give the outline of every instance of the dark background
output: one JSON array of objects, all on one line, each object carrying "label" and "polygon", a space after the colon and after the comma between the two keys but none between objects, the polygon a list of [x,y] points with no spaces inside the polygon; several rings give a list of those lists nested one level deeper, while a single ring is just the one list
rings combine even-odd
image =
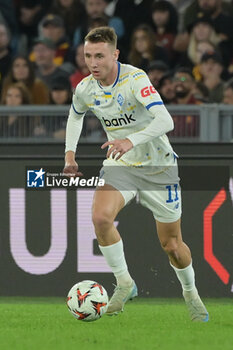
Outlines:
[{"label": "dark background", "polygon": [[[180,156],[180,170],[181,184],[184,188],[183,193],[183,213],[182,228],[184,241],[191,247],[197,283],[201,295],[207,297],[226,297],[232,296],[231,288],[233,281],[233,226],[232,203],[228,187],[229,176],[233,176],[232,172],[233,156],[233,145],[229,144],[207,145],[176,145],[175,150]],[[51,296],[65,296],[73,284],[84,279],[96,280],[104,285],[109,292],[113,289],[114,277],[109,273],[77,273],[77,219],[77,201],[79,197],[75,191],[67,191],[67,248],[64,260],[57,269],[45,275],[33,275],[22,270],[16,263],[11,253],[9,235],[9,188],[25,188],[25,170],[27,166],[38,169],[43,165],[63,167],[63,146],[54,144],[29,146],[25,144],[18,146],[11,144],[1,147],[0,158],[0,184],[1,188],[0,207],[0,295]],[[118,228],[124,241],[125,251],[129,269],[139,288],[139,295],[145,297],[180,297],[181,289],[174,272],[169,265],[167,258],[163,252],[157,239],[155,225],[152,214],[134,201],[122,210],[116,220],[120,222]],[[35,256],[41,256],[47,253],[50,245],[50,192],[37,190],[26,192],[26,238],[28,250]],[[227,196],[226,200],[213,217],[213,250],[215,255],[230,274],[230,281],[225,285],[204,258],[203,253],[203,212],[216,195],[221,189],[225,189]],[[85,171],[85,167],[90,165],[101,166],[104,154],[100,149],[100,145],[80,145],[78,152],[78,157],[81,171]],[[93,240],[93,253],[99,255],[97,242]],[[213,184],[205,189],[206,178]]]}]

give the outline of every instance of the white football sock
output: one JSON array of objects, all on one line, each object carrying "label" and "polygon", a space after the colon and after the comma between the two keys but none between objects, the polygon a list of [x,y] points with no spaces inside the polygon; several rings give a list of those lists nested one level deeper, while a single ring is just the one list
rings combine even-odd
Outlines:
[{"label": "white football sock", "polygon": [[192,262],[186,267],[182,269],[179,269],[172,265],[170,261],[170,264],[175,271],[178,278],[182,286],[183,291],[189,291],[187,292],[194,290],[195,286],[195,277],[194,270],[192,266]]},{"label": "white football sock", "polygon": [[129,273],[124,254],[123,245],[123,243],[121,239],[120,241],[112,245],[106,246],[99,246],[100,249],[106,260],[108,264],[115,276],[117,280],[117,285],[124,286],[128,286],[132,284],[132,279]]}]

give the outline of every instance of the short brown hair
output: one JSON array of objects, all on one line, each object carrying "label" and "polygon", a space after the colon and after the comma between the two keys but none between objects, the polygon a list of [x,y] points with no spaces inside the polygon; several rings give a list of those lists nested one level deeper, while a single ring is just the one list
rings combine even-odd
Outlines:
[{"label": "short brown hair", "polygon": [[105,42],[110,44],[116,47],[117,43],[117,36],[114,29],[110,27],[104,26],[102,27],[98,27],[93,29],[86,35],[85,40],[86,41],[93,43]]}]

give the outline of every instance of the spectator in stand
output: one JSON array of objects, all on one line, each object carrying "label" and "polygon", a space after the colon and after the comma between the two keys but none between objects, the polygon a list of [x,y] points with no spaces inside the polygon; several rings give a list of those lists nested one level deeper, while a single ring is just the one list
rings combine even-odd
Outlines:
[{"label": "spectator in stand", "polygon": [[210,53],[206,52],[201,58],[200,71],[203,78],[202,79],[203,84],[208,88],[209,94],[209,102],[212,103],[219,103],[221,102],[223,98],[223,94],[224,84],[221,78],[221,77],[223,70],[223,65],[221,56],[216,52],[212,52]]},{"label": "spectator in stand", "polygon": [[72,92],[71,85],[69,79],[65,78],[54,78],[51,85],[50,100],[51,104],[62,105],[70,105],[70,104],[72,101]]},{"label": "spectator in stand", "polygon": [[10,68],[11,62],[11,55],[9,49],[9,44],[10,40],[9,35],[7,28],[4,24],[0,24],[0,91],[1,93],[1,88],[4,77],[6,76]]},{"label": "spectator in stand", "polygon": [[101,16],[103,17],[95,17],[97,18],[90,19],[89,23],[88,30],[89,31],[95,28],[103,26],[108,26],[108,17],[105,15]]},{"label": "spectator in stand", "polygon": [[175,93],[173,79],[173,75],[171,72],[167,72],[169,73],[164,74],[160,80],[159,79],[158,91],[160,94],[162,99],[165,104],[171,104],[175,103]]},{"label": "spectator in stand", "polygon": [[9,34],[11,38],[11,49],[14,53],[17,48],[18,38],[18,27],[16,18],[15,5],[13,0],[0,0],[0,24],[4,24],[7,28],[9,32]]},{"label": "spectator in stand", "polygon": [[56,49],[54,42],[47,38],[37,38],[34,42],[33,52],[35,56],[36,72],[35,71],[36,76],[42,80],[46,84],[49,89],[51,89],[52,80],[55,78],[69,78],[69,73],[63,70],[59,67],[54,64],[54,60]]},{"label": "spectator in stand", "polygon": [[159,82],[162,77],[169,69],[168,65],[164,63],[165,62],[159,60],[155,60],[150,62],[147,69],[147,73],[150,80],[155,89],[157,89],[159,84]]},{"label": "spectator in stand", "polygon": [[168,64],[168,56],[164,48],[161,47],[156,44],[155,35],[154,30],[148,25],[144,24],[138,26],[134,31],[132,36],[131,45],[131,49],[129,53],[129,63],[133,65],[146,71],[150,62],[154,60],[160,60]]},{"label": "spectator in stand", "polygon": [[[54,58],[54,64],[61,67],[61,69],[65,71],[69,74],[74,74],[75,68],[71,62],[71,49],[70,44],[65,32],[64,22],[62,18],[56,15],[48,14],[42,20],[39,25],[40,38],[47,38],[53,42],[56,50]],[[34,62],[35,60],[33,51],[30,55],[30,60]]]},{"label": "spectator in stand", "polygon": [[114,17],[109,17],[105,15],[105,10],[108,4],[108,0],[86,0],[85,3],[86,17],[84,21],[78,25],[74,33],[73,46],[76,47],[84,41],[84,38],[88,32],[88,29],[90,25],[90,21],[93,19],[104,17],[106,16],[108,22],[109,26],[114,28],[118,37],[119,42],[118,40],[119,47],[121,50],[121,41],[123,38],[125,32],[124,27],[123,21],[118,17],[112,16]]},{"label": "spectator in stand", "polygon": [[41,20],[47,12],[48,8],[51,6],[52,0],[17,0],[16,5],[16,12],[19,23],[20,33],[23,35],[27,42],[26,46],[29,48],[32,46],[34,40],[38,35],[38,25]]},{"label": "spectator in stand", "polygon": [[194,98],[193,93],[193,91],[195,83],[194,78],[190,69],[185,67],[180,67],[175,71],[173,82],[174,80],[174,88],[176,99],[177,100],[175,100],[177,104],[198,104],[198,101]]},{"label": "spectator in stand", "polygon": [[[13,114],[5,117],[0,117],[0,133],[2,137],[25,137],[30,135],[31,127],[33,127],[33,120],[28,117],[21,116],[15,115],[17,114]],[[31,104],[31,97],[29,91],[25,85],[21,82],[16,82],[18,83],[13,83],[9,85],[4,96],[2,96],[1,103],[4,105],[15,107],[27,104]]]},{"label": "spectator in stand", "polygon": [[204,53],[217,51],[217,48],[211,41],[207,40],[202,40],[198,42],[196,46],[196,50],[195,55],[193,61],[194,66],[192,70],[193,75],[196,81],[198,82],[202,80],[202,77],[200,71],[200,67],[201,57],[202,57]]},{"label": "spectator in stand", "polygon": [[225,84],[224,89],[224,91],[223,96],[224,94],[223,103],[233,105],[233,78],[232,78]]},{"label": "spectator in stand", "polygon": [[175,53],[173,49],[174,40],[177,33],[178,19],[178,14],[176,9],[171,3],[167,1],[162,0],[160,1],[155,1],[152,6],[152,17],[155,33],[156,41],[158,45],[166,49],[168,53],[170,64],[174,61],[175,57]]},{"label": "spectator in stand", "polygon": [[8,86],[6,93],[3,97],[2,95],[1,103],[5,105],[11,106],[15,106],[27,104],[31,104],[31,98],[30,93],[28,89],[23,82],[15,82],[17,83],[13,83]]},{"label": "spectator in stand", "polygon": [[196,0],[169,0],[175,7],[177,11],[179,16],[178,25],[178,32],[181,32],[183,28],[183,21],[184,13],[189,5],[195,1],[198,1]]},{"label": "spectator in stand", "polygon": [[232,35],[231,17],[233,17],[233,10],[232,3],[226,1],[220,0],[194,0],[186,9],[184,15],[184,30],[186,30],[193,21],[197,18],[199,18],[205,15],[209,16],[213,19],[216,31],[225,35],[230,36]]},{"label": "spectator in stand", "polygon": [[233,14],[233,6],[229,4],[227,6],[231,10],[225,13],[223,8],[227,5],[221,0],[198,0],[194,1],[186,11],[184,17],[184,33],[177,35],[175,42],[175,46],[176,50],[184,52],[188,44],[189,39],[188,30],[189,26],[198,18],[205,16],[211,18],[215,31],[219,35],[220,39],[219,45],[220,49],[223,59],[225,65],[228,66],[232,59],[233,45],[233,27],[232,23],[233,19],[232,12]]},{"label": "spectator in stand", "polygon": [[[202,102],[194,97],[194,92],[195,82],[194,78],[190,69],[185,67],[181,67],[176,70],[174,77],[174,84],[175,98],[174,103],[183,105],[192,104],[201,104]],[[173,131],[168,135],[179,137],[193,137],[198,136],[199,132],[199,115],[173,115],[173,119],[175,127]]]},{"label": "spectator in stand", "polygon": [[[40,122],[35,129],[34,132],[37,136],[43,137],[47,136],[52,137],[59,139],[64,139],[65,135],[65,131],[67,119],[67,117],[46,116],[41,118],[40,117]],[[70,82],[68,78],[62,77],[54,77],[51,82],[50,99],[50,104],[57,105],[70,105],[72,98],[72,92]]]},{"label": "spectator in stand", "polygon": [[13,83],[19,82],[23,82],[29,90],[31,96],[31,100],[32,104],[49,104],[49,92],[47,86],[39,79],[35,77],[34,69],[31,62],[25,56],[18,55],[13,59],[11,67],[7,76],[5,77],[2,90],[2,95],[4,99],[9,86]]},{"label": "spectator in stand", "polygon": [[49,12],[59,16],[63,18],[65,25],[66,32],[69,38],[69,39],[71,43],[73,39],[73,35],[78,23],[82,23],[83,19],[85,15],[85,8],[82,1],[80,0],[54,0]]},{"label": "spectator in stand", "polygon": [[193,91],[193,95],[197,101],[200,101],[202,103],[209,103],[209,91],[207,87],[200,81],[196,82],[195,81],[195,85]]},{"label": "spectator in stand", "polygon": [[213,45],[217,46],[220,41],[220,39],[219,35],[217,35],[213,26],[213,23],[211,19],[207,17],[201,17],[196,20],[189,29],[190,29],[190,33],[189,42],[187,49],[187,55],[191,65],[193,66],[193,65],[198,63],[197,58],[199,57],[198,55],[197,46],[199,42],[205,41],[209,41]]},{"label": "spectator in stand", "polygon": [[121,18],[124,24],[125,31],[124,36],[124,40],[123,45],[126,51],[126,58],[128,55],[128,49],[127,49],[130,45],[131,37],[134,30],[139,24],[147,23],[152,24],[150,19],[151,17],[151,7],[154,0],[112,0],[104,11],[109,17],[116,16]]},{"label": "spectator in stand", "polygon": [[[70,104],[72,100],[72,95],[71,86],[69,80],[64,78],[62,79],[58,78],[60,79],[55,78],[52,82],[51,91],[51,104],[58,105],[70,105]],[[52,129],[52,134],[54,138],[64,140],[65,138],[65,134],[67,119],[67,117],[57,117],[54,121]]]},{"label": "spectator in stand", "polygon": [[75,73],[70,76],[70,81],[73,89],[75,89],[78,83],[84,78],[90,74],[90,73],[87,66],[85,62],[84,55],[84,44],[80,44],[76,49],[75,61],[76,63],[77,69]]},{"label": "spectator in stand", "polygon": [[47,14],[42,20],[39,25],[39,33],[41,37],[44,37],[49,39],[54,42],[56,49],[56,53],[54,59],[54,63],[58,66],[62,65],[65,61],[70,61],[71,59],[71,50],[69,40],[66,34],[65,29],[65,25],[63,20],[60,16],[52,14]]}]

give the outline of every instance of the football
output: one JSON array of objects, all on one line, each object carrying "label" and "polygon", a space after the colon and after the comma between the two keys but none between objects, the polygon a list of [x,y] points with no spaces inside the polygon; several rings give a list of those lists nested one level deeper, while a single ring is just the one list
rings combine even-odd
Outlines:
[{"label": "football", "polygon": [[73,286],[70,290],[67,297],[67,305],[69,310],[74,317],[79,320],[84,321],[93,321],[97,320],[107,311],[108,301],[108,295],[106,291],[102,285],[97,282],[88,280],[83,281],[78,283]]}]

